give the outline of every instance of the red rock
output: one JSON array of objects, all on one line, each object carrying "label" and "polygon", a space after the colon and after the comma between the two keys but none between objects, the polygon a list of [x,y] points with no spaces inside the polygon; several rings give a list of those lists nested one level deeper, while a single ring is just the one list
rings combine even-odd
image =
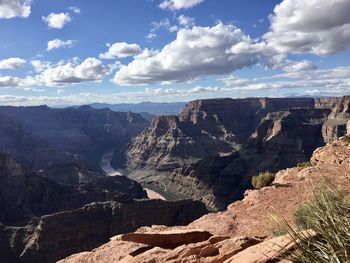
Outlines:
[{"label": "red rock", "polygon": [[209,239],[212,235],[209,231],[194,230],[172,230],[156,233],[133,233],[121,235],[120,238],[121,241],[129,241],[139,243],[146,244],[150,246],[155,246],[163,248],[175,248],[181,245],[186,244],[201,242]]}]

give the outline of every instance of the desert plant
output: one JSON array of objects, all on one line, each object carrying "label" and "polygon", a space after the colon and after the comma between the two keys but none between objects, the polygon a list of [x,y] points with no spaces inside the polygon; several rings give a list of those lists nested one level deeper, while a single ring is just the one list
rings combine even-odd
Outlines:
[{"label": "desert plant", "polygon": [[[309,263],[313,262],[324,263],[350,263],[350,203],[346,200],[344,192],[334,189],[329,188],[326,190],[314,192],[311,200],[302,207],[296,210],[295,215],[295,222],[299,229],[295,230],[288,224],[289,232],[292,239],[296,244],[297,248],[290,258],[294,262],[298,262]],[[304,235],[301,229],[308,229],[314,231],[316,234],[312,239]]]},{"label": "desert plant", "polygon": [[349,145],[350,143],[350,134],[349,136],[348,134],[344,136],[342,140],[345,144]]},{"label": "desert plant", "polygon": [[251,182],[254,188],[256,189],[260,189],[266,186],[269,186],[273,182],[275,178],[275,174],[268,171],[264,171],[266,172],[262,172],[257,175],[253,177],[252,178]]},{"label": "desert plant", "polygon": [[308,205],[304,205],[299,207],[294,211],[294,222],[295,224],[298,228],[300,230],[308,229],[307,219],[308,215],[310,215],[311,212]]},{"label": "desert plant", "polygon": [[303,169],[309,167],[313,166],[312,165],[310,161],[306,162],[298,163],[297,166],[298,168]]}]

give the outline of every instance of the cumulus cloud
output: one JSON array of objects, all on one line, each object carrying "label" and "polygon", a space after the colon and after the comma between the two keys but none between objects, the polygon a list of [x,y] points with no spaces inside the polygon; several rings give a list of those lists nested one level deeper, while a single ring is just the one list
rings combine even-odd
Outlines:
[{"label": "cumulus cloud", "polygon": [[77,58],[73,58],[72,60],[65,62],[66,61],[61,61],[56,64],[52,64],[48,61],[32,60],[31,63],[35,69],[36,75],[32,76],[27,76],[22,78],[9,76],[0,76],[0,87],[22,87],[33,90],[31,87],[40,86],[60,87],[73,84],[91,81],[100,81],[110,74],[117,67],[117,63],[113,64],[105,65],[98,59],[91,57],[81,61]]},{"label": "cumulus cloud", "polygon": [[36,81],[45,85],[50,86],[65,85],[75,83],[79,83],[89,81],[100,81],[105,77],[110,74],[115,67],[115,65],[103,65],[102,61],[92,57],[90,57],[81,62],[76,58],[71,61],[67,63],[61,62],[56,65],[49,65],[41,64],[37,62],[35,63],[39,70],[41,70],[39,75],[35,76]]},{"label": "cumulus cloud", "polygon": [[325,1],[315,0],[284,0],[274,8],[274,12],[270,17],[271,29],[264,37],[266,41],[280,52],[288,53],[289,52],[302,53],[306,52],[321,55],[329,55],[344,50],[350,46],[350,0],[329,0]]},{"label": "cumulus cloud", "polygon": [[191,27],[195,25],[195,20],[194,18],[183,15],[180,15],[177,19],[180,26],[182,26],[186,28]]},{"label": "cumulus cloud", "polygon": [[99,58],[102,59],[106,59],[123,58],[135,55],[140,53],[141,49],[139,45],[135,44],[136,43],[131,44],[124,42],[118,42],[109,46],[109,48],[107,52],[99,54]]},{"label": "cumulus cloud", "polygon": [[221,74],[225,74],[241,68],[255,64],[258,59],[257,53],[238,53],[230,51],[231,47],[242,42],[248,45],[253,41],[239,29],[232,25],[225,25],[220,23],[212,27],[201,27],[197,26],[190,29],[182,29],[178,31],[176,39],[164,47],[163,49],[154,51],[146,49],[139,55],[135,56],[134,60],[130,63],[121,67],[114,77],[114,83],[121,85],[126,85],[149,84],[157,82],[162,82],[167,83],[192,81],[202,76]]},{"label": "cumulus cloud", "polygon": [[21,79],[16,77],[6,76],[0,76],[0,87],[14,87],[19,86],[19,85],[21,81]]},{"label": "cumulus cloud", "polygon": [[193,7],[203,2],[205,0],[164,0],[159,6],[160,8],[165,9],[173,10],[188,9]]},{"label": "cumulus cloud", "polygon": [[21,17],[25,18],[29,16],[31,12],[31,0],[0,0],[0,19],[9,19],[17,17]]},{"label": "cumulus cloud", "polygon": [[76,41],[72,40],[66,40],[66,41],[58,39],[56,39],[48,41],[47,46],[47,51],[50,51],[54,49],[64,48],[68,48],[73,46]]},{"label": "cumulus cloud", "polygon": [[45,17],[42,17],[42,20],[47,24],[49,28],[61,29],[68,23],[72,20],[69,14],[70,13],[52,13]]},{"label": "cumulus cloud", "polygon": [[30,62],[34,68],[36,72],[41,72],[50,67],[51,67],[51,63],[47,61],[35,60],[34,60],[30,61]]},{"label": "cumulus cloud", "polygon": [[12,57],[14,58],[11,58],[0,60],[0,69],[16,69],[20,67],[22,65],[26,63],[27,62],[23,59],[16,57]]}]

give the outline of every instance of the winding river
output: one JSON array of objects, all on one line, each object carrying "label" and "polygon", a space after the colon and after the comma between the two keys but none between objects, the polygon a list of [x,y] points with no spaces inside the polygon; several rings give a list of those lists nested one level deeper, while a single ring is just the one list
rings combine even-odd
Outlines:
[{"label": "winding river", "polygon": [[[123,176],[123,175],[120,170],[117,170],[112,167],[111,162],[111,161],[113,157],[113,150],[111,150],[102,155],[101,159],[100,164],[101,169],[105,172],[106,175],[111,176]],[[144,188],[144,189],[147,193],[149,199],[156,199],[167,200],[165,197],[158,193],[148,188]]]}]

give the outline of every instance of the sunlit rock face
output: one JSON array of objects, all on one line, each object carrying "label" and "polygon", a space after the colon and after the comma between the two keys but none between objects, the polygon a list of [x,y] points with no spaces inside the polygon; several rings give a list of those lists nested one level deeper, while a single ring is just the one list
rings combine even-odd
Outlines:
[{"label": "sunlit rock face", "polygon": [[[324,135],[322,128],[331,112],[331,107],[335,109],[337,104],[341,99],[330,98],[316,101],[311,98],[285,98],[281,99],[265,98],[250,98],[246,99],[216,99],[192,101],[176,116],[163,116],[155,117],[150,126],[133,139],[131,144],[126,153],[130,177],[144,184],[152,184],[171,192],[203,201],[212,209],[224,209],[229,203],[242,197],[244,190],[250,187],[250,178],[260,171],[268,170],[272,171],[293,166],[310,158],[313,150],[325,143]],[[341,132],[332,137],[336,138]]]}]

